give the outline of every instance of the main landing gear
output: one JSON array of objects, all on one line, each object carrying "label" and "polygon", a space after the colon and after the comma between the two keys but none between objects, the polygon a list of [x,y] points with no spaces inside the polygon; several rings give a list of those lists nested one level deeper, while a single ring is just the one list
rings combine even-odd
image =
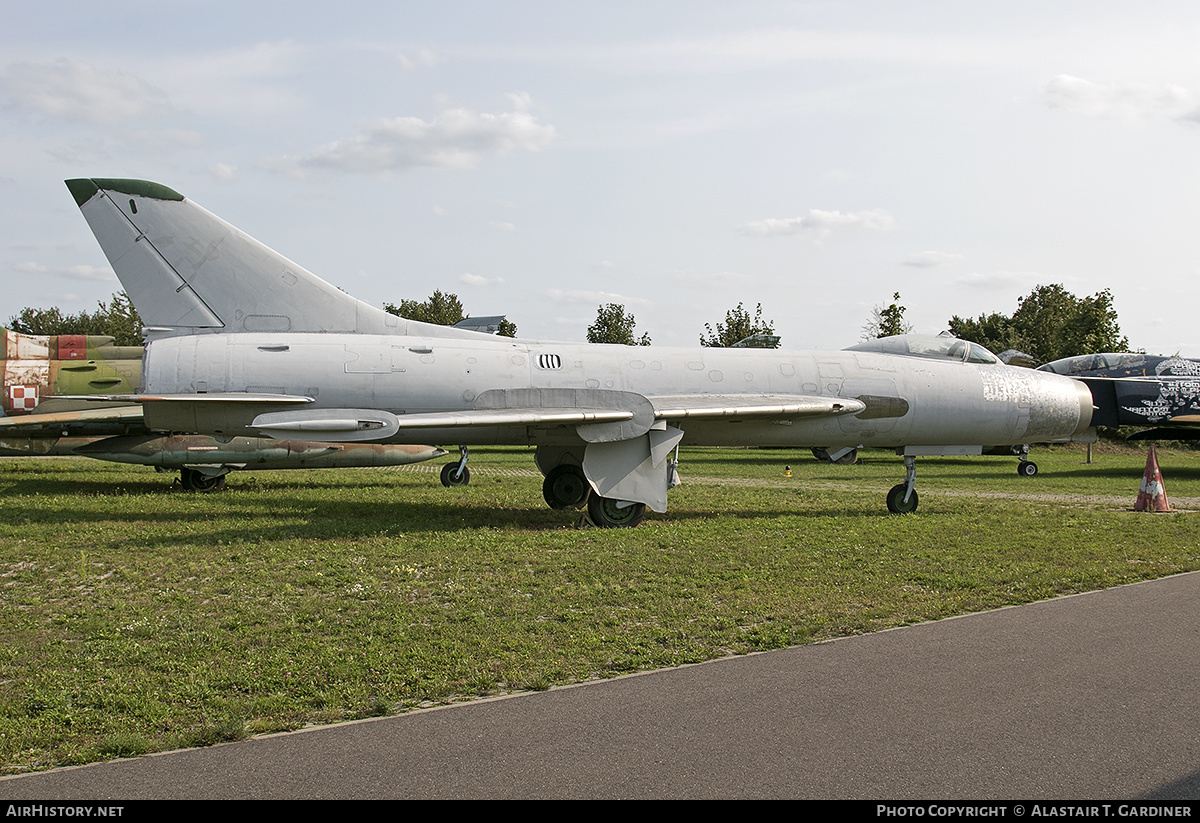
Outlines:
[{"label": "main landing gear", "polygon": [[468,448],[460,445],[460,459],[456,462],[447,464],[441,469],[440,479],[443,486],[448,487],[464,486],[469,483],[470,475],[467,465],[468,455]]},{"label": "main landing gear", "polygon": [[602,528],[629,528],[634,527],[641,523],[644,517],[646,507],[644,503],[637,503],[602,497],[598,495],[590,495],[587,502],[588,517],[595,526]]},{"label": "main landing gear", "polygon": [[568,462],[554,467],[545,476],[543,484],[543,496],[547,504],[555,510],[576,509],[586,506],[587,518],[594,526],[601,528],[628,528],[636,526],[644,519],[646,504],[603,497],[594,493],[580,466]]},{"label": "main landing gear", "polygon": [[580,508],[588,501],[591,490],[590,485],[583,474],[581,467],[571,464],[561,464],[550,470],[545,476],[543,484],[543,494],[545,502],[554,509]]},{"label": "main landing gear", "polygon": [[854,447],[846,447],[832,450],[826,447],[812,447],[811,452],[820,462],[827,463],[834,463],[844,465],[855,465],[858,461],[858,448]]},{"label": "main landing gear", "polygon": [[211,475],[195,469],[181,468],[180,481],[182,486],[185,490],[205,493],[218,492],[225,488],[226,480],[226,473]]}]

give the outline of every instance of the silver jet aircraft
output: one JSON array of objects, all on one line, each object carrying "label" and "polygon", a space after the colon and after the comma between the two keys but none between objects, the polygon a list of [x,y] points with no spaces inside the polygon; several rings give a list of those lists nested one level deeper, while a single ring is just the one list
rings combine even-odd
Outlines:
[{"label": "silver jet aircraft", "polygon": [[1088,428],[1093,404],[1086,386],[1063,376],[991,363],[918,359],[866,352],[730,348],[635,347],[503,338],[402,319],[351,297],[165,186],[137,180],[75,179],[68,187],[148,329],[143,390],[128,399],[142,404],[145,422],[153,431],[377,443],[409,441],[459,445],[461,459],[442,470],[446,485],[467,483],[467,446],[486,444],[535,445],[545,499],[553,508],[586,507],[592,523],[602,527],[635,526],[649,509],[664,512],[680,445],[806,447],[885,446],[905,456],[906,478],[886,495],[889,510],[903,514],[916,510],[915,456],[980,453],[982,447],[1066,438]]}]

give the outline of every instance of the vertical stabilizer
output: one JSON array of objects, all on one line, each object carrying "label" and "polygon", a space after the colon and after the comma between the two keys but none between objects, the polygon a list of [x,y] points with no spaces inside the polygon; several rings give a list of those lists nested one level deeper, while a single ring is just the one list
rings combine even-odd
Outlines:
[{"label": "vertical stabilizer", "polygon": [[171,328],[179,333],[230,332],[276,332],[407,333],[413,324],[375,308],[343,292],[165,186],[147,181],[91,178],[65,181],[146,327]]}]

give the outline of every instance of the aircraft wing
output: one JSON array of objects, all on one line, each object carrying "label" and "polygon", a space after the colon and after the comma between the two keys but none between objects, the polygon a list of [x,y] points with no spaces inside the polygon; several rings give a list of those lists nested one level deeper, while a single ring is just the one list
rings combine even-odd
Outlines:
[{"label": "aircraft wing", "polygon": [[309,440],[380,440],[390,438],[400,430],[451,429],[466,427],[514,427],[549,428],[575,426],[583,439],[592,443],[626,440],[646,434],[656,421],[678,421],[696,419],[789,417],[852,414],[867,408],[860,400],[789,395],[771,396],[729,395],[691,395],[648,398],[628,392],[611,391],[535,390],[518,392],[491,392],[482,394],[475,410],[398,414],[372,409],[302,409],[261,413],[249,424],[254,430],[274,438],[301,438]]},{"label": "aircraft wing", "polygon": [[204,394],[159,395],[147,394],[115,395],[61,395],[48,398],[44,405],[61,407],[73,403],[88,404],[105,403],[105,407],[61,410],[0,417],[0,431],[11,436],[34,437],[73,435],[77,436],[139,433],[153,429],[161,430],[187,428],[163,423],[161,415],[147,414],[145,404],[191,410],[210,404],[227,406],[249,404],[254,410],[313,402],[311,398],[303,397],[238,393],[222,394]]},{"label": "aircraft wing", "polygon": [[395,415],[381,410],[359,409],[329,409],[275,412],[258,415],[251,424],[253,428],[274,438],[288,438],[301,435],[310,440],[328,439],[335,440],[357,432],[375,430],[376,436],[363,439],[382,439],[402,429],[439,429],[444,428],[525,426],[542,427],[615,422],[629,420],[634,416],[631,411],[617,410],[558,409],[537,408],[533,409],[492,409]]},{"label": "aircraft wing", "polygon": [[1192,414],[1172,416],[1166,421],[1168,425],[1185,427],[1200,427],[1200,415]]},{"label": "aircraft wing", "polygon": [[[714,394],[647,397],[626,391],[544,389],[540,390],[495,390],[480,394],[474,409],[397,414],[379,409],[295,408],[312,403],[311,397],[244,393],[92,395],[75,399],[136,404],[125,408],[65,413],[72,419],[113,420],[121,415],[152,430],[190,431],[213,428],[213,420],[223,421],[217,428],[230,431],[244,427],[276,439],[300,439],[323,442],[359,442],[387,440],[402,430],[456,429],[466,427],[525,427],[540,428],[577,427],[578,434],[587,442],[611,442],[644,436],[657,421],[808,417],[859,413],[867,407],[861,400],[797,395],[754,395]],[[60,415],[41,415],[45,423],[62,427]],[[197,426],[202,417],[207,425]]]},{"label": "aircraft wing", "polygon": [[139,430],[144,429],[142,408],[137,405],[45,413],[37,413],[0,417],[0,432],[14,436],[28,437],[61,436],[65,433],[91,435],[100,435],[116,433],[128,433],[131,428]]}]

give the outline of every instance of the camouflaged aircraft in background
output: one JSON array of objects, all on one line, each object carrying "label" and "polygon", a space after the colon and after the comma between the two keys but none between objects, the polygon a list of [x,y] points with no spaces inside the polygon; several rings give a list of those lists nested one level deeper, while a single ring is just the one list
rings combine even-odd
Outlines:
[{"label": "camouflaged aircraft in background", "polygon": [[75,179],[66,184],[148,330],[142,390],[131,395],[107,394],[105,400],[140,403],[151,431],[187,431],[216,435],[391,443],[413,438],[460,446],[460,460],[443,468],[444,484],[465,484],[468,445],[534,445],[546,502],[557,508],[586,506],[590,520],[601,527],[634,526],[647,509],[664,512],[681,445],[823,447],[891,446],[904,456],[906,477],[886,495],[889,511],[906,513],[916,510],[915,457],[921,454],[978,454],[983,447],[1068,437],[1089,427],[1093,399],[1084,385],[1062,376],[999,364],[903,357],[881,353],[742,348],[669,348],[501,338],[399,318],[351,297],[165,186],[139,180]]},{"label": "camouflaged aircraft in background", "polygon": [[1099,353],[1059,359],[1039,366],[1040,370],[1076,378],[1088,385],[1094,398],[1093,426],[1116,427],[1148,427],[1130,436],[1131,440],[1169,439],[1195,441],[1200,435],[1200,361],[1188,358],[1148,355],[1141,353]]},{"label": "camouflaged aircraft in background", "polygon": [[144,423],[142,405],[126,401],[99,403],[78,399],[85,395],[133,393],[142,384],[143,346],[115,346],[111,337],[75,335],[40,336],[26,335],[0,329],[0,369],[5,387],[0,401],[0,456],[82,455],[103,460],[152,466],[164,470],[179,470],[183,488],[198,491],[219,491],[231,470],[396,466],[428,460],[447,454],[444,450],[421,445],[313,442],[256,437],[216,438],[206,435],[151,432]]}]

